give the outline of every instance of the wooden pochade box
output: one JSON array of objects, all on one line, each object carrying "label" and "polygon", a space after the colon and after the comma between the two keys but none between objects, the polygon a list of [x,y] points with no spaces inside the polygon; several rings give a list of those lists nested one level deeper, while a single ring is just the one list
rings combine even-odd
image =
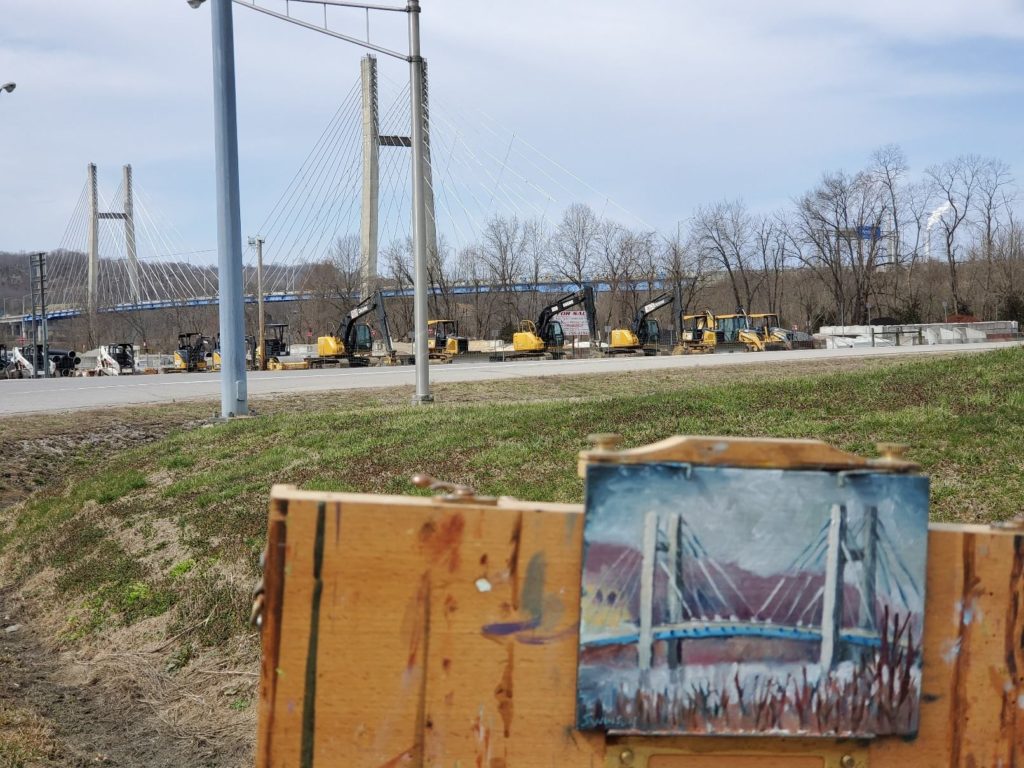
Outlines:
[{"label": "wooden pochade box", "polygon": [[[256,766],[379,768],[430,766],[449,768],[593,768],[598,765],[649,768],[824,768],[1024,765],[1024,647],[1022,530],[931,524],[929,528],[920,728],[915,739],[884,737],[860,741],[819,738],[616,736],[576,731],[576,686],[583,536],[583,506],[478,498],[466,490],[434,498],[309,492],[278,485],[272,490],[261,611],[263,649]],[[865,466],[870,462],[809,441],[746,441],[690,438],[621,453],[605,447],[581,454],[581,462],[640,461],[652,458],[752,466]]]}]

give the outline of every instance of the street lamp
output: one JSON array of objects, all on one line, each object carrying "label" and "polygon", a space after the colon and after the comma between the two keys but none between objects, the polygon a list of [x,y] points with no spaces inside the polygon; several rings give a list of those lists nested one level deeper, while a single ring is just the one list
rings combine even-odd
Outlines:
[{"label": "street lamp", "polygon": [[[298,2],[324,5],[325,21],[323,27],[289,16],[288,10],[282,13],[256,5],[252,0],[212,0],[215,98],[215,125],[218,172],[218,216],[222,360],[226,361],[232,349],[228,344],[244,349],[244,329],[241,300],[241,276],[242,272],[238,199],[237,133],[231,3],[235,2],[257,11],[408,62],[410,69],[413,254],[414,258],[414,343],[416,388],[413,404],[432,403],[429,381],[429,359],[427,333],[427,271],[424,157],[425,130],[423,108],[423,60],[420,54],[419,0],[406,0],[406,7],[336,0],[297,0]],[[326,10],[329,5],[376,11],[403,12],[408,15],[409,48],[407,55],[326,28]],[[230,405],[236,415],[246,412],[244,350],[239,358],[234,400],[230,399],[232,383],[226,362],[222,363],[222,409],[227,417]],[[191,8],[199,8],[205,0],[186,0]]]},{"label": "street lamp", "polygon": [[[16,89],[16,83],[12,82],[8,82],[0,86],[0,91],[5,91],[9,93]],[[191,3],[195,0],[190,0]]]}]

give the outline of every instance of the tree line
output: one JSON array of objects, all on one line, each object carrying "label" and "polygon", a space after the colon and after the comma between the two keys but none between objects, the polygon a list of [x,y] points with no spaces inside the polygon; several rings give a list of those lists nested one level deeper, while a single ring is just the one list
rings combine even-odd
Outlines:
[{"label": "tree line", "polygon": [[[464,320],[473,335],[486,336],[532,316],[549,297],[515,293],[508,289],[519,283],[601,281],[610,287],[599,299],[599,326],[625,325],[653,292],[636,288],[638,284],[659,279],[682,284],[684,309],[729,312],[737,308],[780,313],[788,324],[812,331],[824,324],[861,324],[882,319],[904,323],[939,321],[951,316],[972,316],[981,319],[1024,319],[1024,228],[1017,209],[1019,191],[1005,161],[977,155],[963,155],[928,168],[914,177],[902,149],[892,144],[875,151],[862,169],[826,172],[814,186],[777,211],[754,212],[739,198],[701,205],[670,234],[629,227],[599,215],[586,203],[571,204],[556,222],[497,215],[485,222],[475,242],[456,249],[442,239],[429,257],[432,315]],[[359,242],[355,236],[339,237],[327,259],[307,274],[306,286],[313,290],[351,293],[358,290]],[[406,288],[412,285],[411,245],[406,239],[385,244],[380,253],[382,279],[387,286]],[[498,292],[455,295],[455,286],[497,286]],[[411,316],[411,306],[397,313]]]},{"label": "tree line", "polygon": [[[668,233],[626,226],[579,202],[568,206],[556,221],[496,215],[485,222],[472,243],[455,248],[442,237],[435,252],[428,253],[431,317],[458,319],[465,334],[481,338],[509,337],[521,319],[532,319],[555,294],[510,290],[521,283],[605,283],[608,289],[598,294],[598,328],[623,327],[657,291],[646,286],[653,280],[680,286],[684,311],[733,312],[736,308],[780,314],[785,325],[813,332],[823,325],[875,322],[936,322],[951,316],[1024,321],[1024,229],[1019,210],[1019,190],[1005,161],[966,154],[912,173],[902,149],[893,145],[876,150],[860,170],[825,172],[814,186],[777,211],[754,212],[741,199],[727,199],[700,206]],[[357,235],[339,236],[326,254],[292,270],[291,285],[311,293],[311,300],[273,305],[272,320],[290,323],[294,342],[334,331],[360,291],[360,245]],[[89,326],[84,320],[53,326],[80,347],[120,339],[164,349],[172,347],[176,332],[190,330],[216,333],[216,309],[176,306],[164,312],[134,311],[103,315]],[[382,245],[379,259],[381,287],[412,289],[412,246],[407,237]],[[13,299],[27,291],[27,261],[23,253],[0,260],[0,288]],[[395,336],[406,337],[412,328],[412,300],[394,299],[387,306]],[[246,306],[247,324],[255,329],[255,307]]]}]

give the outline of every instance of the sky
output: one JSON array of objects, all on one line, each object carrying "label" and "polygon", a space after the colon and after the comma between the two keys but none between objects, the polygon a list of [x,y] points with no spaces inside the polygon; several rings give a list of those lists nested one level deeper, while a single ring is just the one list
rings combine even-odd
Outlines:
[{"label": "sky", "polygon": [[[695,467],[688,478],[682,465],[656,464],[648,465],[592,466],[587,476],[585,541],[641,544],[644,520],[649,511],[660,516],[679,512],[713,559],[721,563],[735,563],[749,571],[765,577],[785,572],[812,541],[817,541],[835,503],[847,508],[849,530],[857,531],[867,506],[877,507],[879,520],[917,585],[924,585],[928,518],[928,481],[925,477],[888,474],[849,475],[841,486],[832,472]],[[851,564],[846,578],[856,584],[857,564]],[[910,599],[912,609],[920,610],[919,595]]]},{"label": "sky", "polygon": [[[1024,4],[1017,0],[802,0],[686,2],[675,0],[520,0],[508,4],[479,0],[422,0],[422,51],[429,60],[432,97],[481,116],[535,146],[588,185],[584,196],[662,231],[672,230],[699,205],[737,196],[755,210],[772,211],[813,186],[824,170],[856,170],[879,145],[899,143],[915,171],[965,152],[1001,157],[1019,179],[1024,173]],[[122,163],[130,163],[149,206],[175,228],[174,242],[197,251],[216,247],[210,5],[192,11],[184,0],[4,0],[0,14],[0,82],[16,81],[14,93],[0,93],[0,250],[47,250],[59,246],[82,190],[88,162],[98,163],[101,194],[110,198],[119,183]],[[234,5],[243,237],[258,230],[357,77],[361,48]],[[404,14],[379,14],[371,18],[371,40],[387,46],[405,46]],[[366,32],[362,13],[333,9],[330,26],[357,36]],[[503,147],[474,123],[466,123],[467,141],[500,156]],[[405,63],[381,58],[381,74],[398,82],[407,76]],[[284,7],[278,0],[259,0],[268,7]]]}]

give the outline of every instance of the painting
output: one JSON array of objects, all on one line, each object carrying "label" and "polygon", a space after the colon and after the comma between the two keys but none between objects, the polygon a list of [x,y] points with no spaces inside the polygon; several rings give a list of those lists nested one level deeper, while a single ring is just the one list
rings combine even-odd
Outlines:
[{"label": "painting", "polygon": [[595,464],[587,467],[577,706],[577,728],[622,733],[851,736],[914,735],[918,726],[928,507],[927,477],[871,471],[848,472],[741,468],[667,463]]}]

